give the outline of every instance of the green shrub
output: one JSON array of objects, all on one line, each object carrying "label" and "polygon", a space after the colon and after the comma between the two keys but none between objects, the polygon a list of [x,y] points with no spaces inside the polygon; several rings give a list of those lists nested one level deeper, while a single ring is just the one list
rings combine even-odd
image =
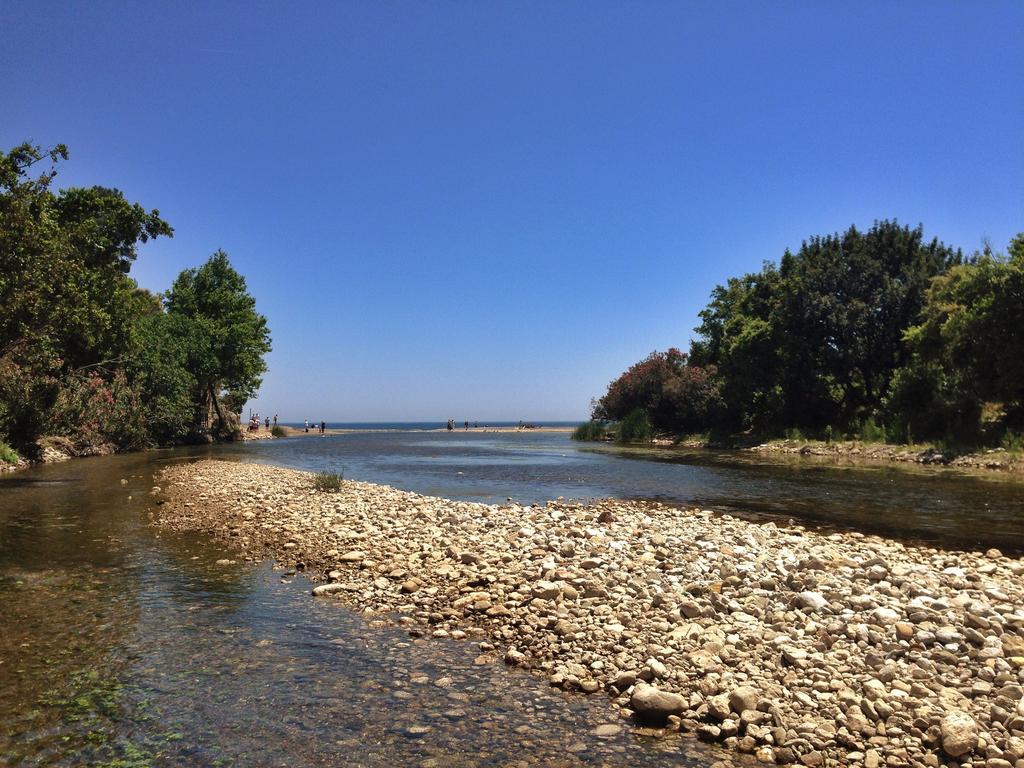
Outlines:
[{"label": "green shrub", "polygon": [[1008,429],[1002,437],[1000,444],[1003,449],[1010,451],[1024,451],[1024,433],[1019,433]]},{"label": "green shrub", "polygon": [[888,438],[888,434],[884,426],[878,424],[872,416],[862,421],[857,429],[857,435],[859,439],[865,442],[878,443],[887,442]]},{"label": "green shrub", "polygon": [[591,420],[577,427],[572,434],[572,439],[579,441],[600,441],[605,439],[607,435],[607,426],[603,421],[597,420]]},{"label": "green shrub", "polygon": [[343,480],[343,473],[327,472],[317,472],[314,478],[314,486],[316,490],[327,492],[337,492],[341,487]]},{"label": "green shrub", "polygon": [[288,433],[286,429],[277,425],[273,425],[271,432],[272,436],[276,438],[286,437]]},{"label": "green shrub", "polygon": [[0,462],[12,464],[17,463],[20,458],[19,454],[12,448],[4,442],[0,442]]},{"label": "green shrub", "polygon": [[650,442],[654,433],[652,425],[647,413],[641,409],[635,409],[618,423],[616,433],[617,442],[624,443],[631,443]]},{"label": "green shrub", "polygon": [[784,430],[784,438],[788,440],[802,441],[806,439],[802,431],[798,428],[791,428]]},{"label": "green shrub", "polygon": [[0,355],[0,433],[15,444],[24,444],[32,442],[45,431],[44,427],[49,408],[59,392],[59,361],[49,359],[42,353],[38,357],[9,353]]}]

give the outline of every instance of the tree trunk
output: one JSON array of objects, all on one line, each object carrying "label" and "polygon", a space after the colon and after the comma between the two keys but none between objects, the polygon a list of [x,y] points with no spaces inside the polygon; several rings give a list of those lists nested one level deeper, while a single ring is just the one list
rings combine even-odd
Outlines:
[{"label": "tree trunk", "polygon": [[218,427],[220,432],[223,432],[225,426],[225,422],[218,398],[215,392],[213,385],[209,383],[208,388],[209,394],[212,400],[213,405],[218,417]]}]

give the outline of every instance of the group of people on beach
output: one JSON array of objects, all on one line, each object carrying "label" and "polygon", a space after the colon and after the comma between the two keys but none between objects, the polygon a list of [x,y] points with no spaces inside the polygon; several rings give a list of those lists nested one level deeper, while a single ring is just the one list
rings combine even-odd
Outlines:
[{"label": "group of people on beach", "polygon": [[[528,423],[526,423],[520,420],[517,427],[519,431],[526,429],[536,429],[535,425]],[[454,419],[449,419],[447,423],[446,429],[450,432],[457,428]],[[463,426],[467,432],[470,427],[470,421],[465,421]],[[472,425],[474,429],[479,428],[479,423],[475,421]],[[485,423],[485,432],[488,427]]]},{"label": "group of people on beach", "polygon": [[[251,413],[248,425],[248,432],[258,432],[261,422],[259,413]],[[269,431],[271,428],[271,417],[267,416],[264,419],[265,429]],[[273,425],[276,428],[278,424],[278,416],[275,414],[272,419]]]},{"label": "group of people on beach", "polygon": [[[278,416],[275,414],[272,418],[268,416],[263,418],[261,423],[260,413],[250,413],[248,428],[248,432],[258,432],[262,423],[266,430],[271,430],[271,425],[276,429],[278,425]],[[311,426],[323,436],[326,431],[326,422],[322,420],[318,424],[315,422],[311,423],[307,418],[304,423],[304,431],[309,434]]]}]

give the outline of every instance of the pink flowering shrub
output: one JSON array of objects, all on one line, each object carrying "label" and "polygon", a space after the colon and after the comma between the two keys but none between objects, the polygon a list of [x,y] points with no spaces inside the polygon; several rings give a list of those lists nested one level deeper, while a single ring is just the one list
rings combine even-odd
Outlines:
[{"label": "pink flowering shrub", "polygon": [[96,371],[80,374],[71,374],[64,378],[49,417],[49,433],[69,436],[81,444],[94,445],[113,443],[121,447],[143,447],[147,442],[144,410],[139,394],[129,383],[123,371],[118,370],[106,378]]},{"label": "pink flowering shrub", "polygon": [[654,352],[643,360],[635,364],[609,385],[607,393],[596,402],[593,414],[594,419],[619,421],[638,411],[646,414],[650,424],[657,431],[675,433],[707,429],[722,408],[720,385],[714,366],[706,368],[689,365],[687,355],[672,347],[666,353]]}]

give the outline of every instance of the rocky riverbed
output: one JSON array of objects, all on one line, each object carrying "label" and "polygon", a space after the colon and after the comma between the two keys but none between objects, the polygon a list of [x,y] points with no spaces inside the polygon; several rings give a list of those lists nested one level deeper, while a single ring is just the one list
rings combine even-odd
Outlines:
[{"label": "rocky riverbed", "polygon": [[623,716],[645,727],[688,731],[763,762],[811,765],[970,765],[988,768],[1024,768],[1024,562],[993,550],[983,553],[947,551],[851,533],[816,533],[796,524],[754,523],[709,511],[611,499],[587,505],[558,499],[543,506],[487,505],[422,496],[383,486],[345,481],[337,492],[316,491],[310,473],[249,464],[205,460],[165,469],[153,490],[155,522],[172,528],[206,531],[225,542],[225,563],[236,557],[273,557],[282,565],[305,571],[319,583],[312,592],[369,613],[391,614],[412,633],[477,642],[483,662],[492,657],[530,668],[564,689],[607,694]]}]

